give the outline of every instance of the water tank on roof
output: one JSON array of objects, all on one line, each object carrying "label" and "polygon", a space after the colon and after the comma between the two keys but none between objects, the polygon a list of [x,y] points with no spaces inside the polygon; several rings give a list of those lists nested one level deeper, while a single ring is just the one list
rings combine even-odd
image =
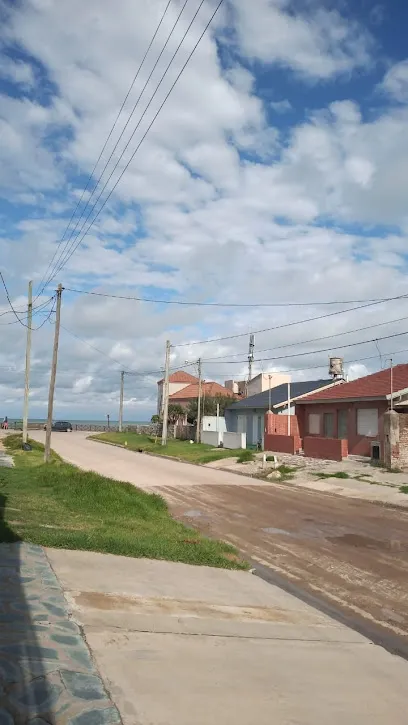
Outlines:
[{"label": "water tank on roof", "polygon": [[335,357],[331,357],[329,360],[329,375],[335,380],[344,378],[343,358]]}]

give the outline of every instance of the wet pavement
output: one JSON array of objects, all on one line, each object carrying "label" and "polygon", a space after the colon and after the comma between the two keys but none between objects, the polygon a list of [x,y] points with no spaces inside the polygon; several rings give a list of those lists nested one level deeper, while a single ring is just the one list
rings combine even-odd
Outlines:
[{"label": "wet pavement", "polygon": [[0,544],[0,725],[119,725],[121,721],[118,711],[111,701],[99,676],[79,627],[70,617],[70,612],[61,587],[42,548],[28,544]]},{"label": "wet pavement", "polygon": [[359,628],[360,622],[368,623],[379,636],[376,641],[386,640],[387,635],[397,639],[408,656],[408,513],[404,510],[276,484],[246,485],[238,486],[201,486],[159,487],[155,490],[165,497],[173,514],[179,519],[209,535],[228,540],[253,561],[266,568],[291,584],[293,593],[309,592],[319,600],[350,616],[348,623]]}]

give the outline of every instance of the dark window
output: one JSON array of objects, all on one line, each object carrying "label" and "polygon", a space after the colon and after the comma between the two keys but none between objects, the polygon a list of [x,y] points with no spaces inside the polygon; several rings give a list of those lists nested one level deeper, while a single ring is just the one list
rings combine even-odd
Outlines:
[{"label": "dark window", "polygon": [[339,410],[337,419],[338,429],[338,439],[348,439],[348,428],[347,424],[348,418],[348,410]]},{"label": "dark window", "polygon": [[334,414],[332,413],[324,413],[323,418],[323,423],[324,437],[331,438],[335,437],[334,436]]}]

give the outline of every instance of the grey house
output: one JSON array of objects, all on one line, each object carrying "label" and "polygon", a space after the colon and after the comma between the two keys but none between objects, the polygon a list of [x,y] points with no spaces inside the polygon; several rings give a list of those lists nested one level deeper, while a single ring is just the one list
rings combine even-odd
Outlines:
[{"label": "grey house", "polygon": [[278,386],[236,402],[229,406],[225,411],[226,428],[228,432],[234,432],[247,433],[247,445],[254,445],[264,440],[264,417],[269,408],[269,401],[271,406],[271,411],[276,414],[287,414],[289,401],[289,414],[294,414],[296,400],[320,389],[330,387],[334,384],[332,379],[324,380],[295,382]]}]

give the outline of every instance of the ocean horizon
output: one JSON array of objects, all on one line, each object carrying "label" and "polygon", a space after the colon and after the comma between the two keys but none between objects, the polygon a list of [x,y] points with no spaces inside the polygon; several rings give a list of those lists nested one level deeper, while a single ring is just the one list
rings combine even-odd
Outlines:
[{"label": "ocean horizon", "polygon": [[[64,417],[55,417],[54,420],[65,420],[74,425],[89,425],[108,426],[107,419],[93,419],[89,418],[85,419],[75,419],[68,416]],[[123,420],[123,425],[146,425],[150,423],[150,421],[137,421]],[[34,418],[30,417],[27,422],[34,424],[46,424],[46,418]],[[8,417],[9,424],[11,425],[15,422],[21,421],[23,417]],[[110,419],[109,425],[116,426],[119,424],[119,420]]]}]

